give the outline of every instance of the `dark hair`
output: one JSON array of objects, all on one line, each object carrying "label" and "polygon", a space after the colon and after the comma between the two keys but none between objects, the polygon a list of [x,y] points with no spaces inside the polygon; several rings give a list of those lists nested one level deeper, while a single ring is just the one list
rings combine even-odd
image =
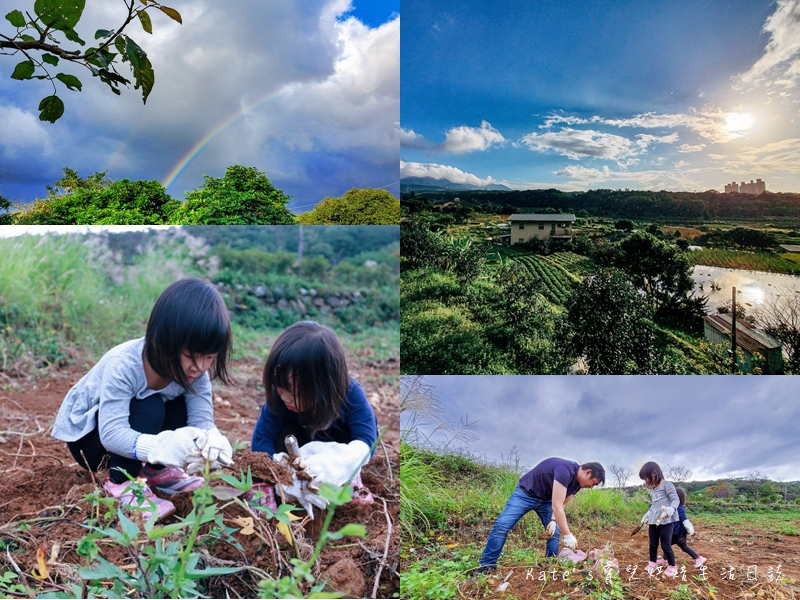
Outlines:
[{"label": "dark hair", "polygon": [[591,471],[591,479],[599,479],[601,485],[605,483],[605,472],[604,468],[600,463],[596,462],[588,462],[581,465],[580,466],[581,469]]},{"label": "dark hair", "polygon": [[682,488],[678,487],[677,489],[676,487],[676,492],[679,498],[679,502],[680,506],[684,506],[686,502],[686,491]]},{"label": "dark hair", "polygon": [[285,415],[287,409],[277,391],[279,387],[290,391],[295,398],[302,422],[310,431],[311,435],[330,426],[339,414],[349,386],[349,379],[344,350],[335,333],[329,328],[313,321],[303,321],[294,324],[282,332],[271,349],[264,368],[263,381],[268,409],[275,415]]},{"label": "dark hair", "polygon": [[658,464],[652,461],[644,463],[639,472],[639,477],[651,486],[655,486],[659,483],[664,480],[663,472]]},{"label": "dark hair", "polygon": [[224,301],[214,286],[198,277],[180,280],[168,286],[159,296],[151,312],[145,335],[145,355],[149,364],[158,375],[175,382],[188,391],[194,391],[181,365],[181,354],[185,352],[202,355],[217,354],[216,360],[210,370],[212,378],[217,379],[228,385],[232,382],[227,370],[227,359],[231,352],[231,336],[229,316]]}]

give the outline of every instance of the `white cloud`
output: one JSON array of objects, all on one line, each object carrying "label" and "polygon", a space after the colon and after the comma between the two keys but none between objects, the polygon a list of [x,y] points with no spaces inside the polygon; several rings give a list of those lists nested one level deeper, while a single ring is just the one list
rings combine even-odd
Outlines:
[{"label": "white cloud", "polygon": [[687,162],[682,160],[674,163],[674,168],[678,169],[686,167],[690,165],[691,164]]},{"label": "white cloud", "polygon": [[46,155],[51,153],[53,148],[51,136],[51,132],[45,128],[49,125],[39,120],[38,116],[12,105],[0,105],[0,148],[2,148],[3,156],[8,159],[15,157],[22,150],[36,149]]},{"label": "white cloud", "polygon": [[607,165],[600,169],[584,167],[580,165],[572,165],[555,172],[555,175],[571,180],[568,186],[572,189],[586,189],[606,186],[621,187],[629,187],[652,190],[684,191],[705,188],[700,182],[690,179],[682,174],[671,171],[650,170],[640,171],[612,171]]},{"label": "white cloud", "polygon": [[504,143],[506,140],[498,130],[494,128],[486,121],[482,121],[480,128],[462,126],[450,129],[446,134],[445,141],[439,146],[439,150],[447,153],[460,154],[477,151],[482,151],[486,150],[492,146]]},{"label": "white cloud", "polygon": [[677,148],[678,152],[683,153],[690,153],[699,152],[706,148],[706,144],[700,143],[702,144],[693,145],[687,144],[683,144]]},{"label": "white cloud", "polygon": [[667,144],[672,144],[679,140],[678,132],[663,136],[658,136],[647,134],[638,134],[635,136],[637,140],[636,143],[639,147],[643,149],[652,144],[662,143]]},{"label": "white cloud", "polygon": [[438,179],[446,179],[452,182],[470,184],[480,186],[485,186],[497,182],[490,175],[486,179],[482,179],[470,173],[465,172],[455,167],[433,163],[424,163],[400,161],[400,173],[402,178],[416,177]]},{"label": "white cloud", "polygon": [[564,128],[559,131],[549,131],[541,134],[531,133],[524,136],[520,141],[532,150],[539,152],[544,152],[551,150],[573,159],[579,159],[585,157],[593,157],[621,161],[637,154],[639,150],[632,141],[624,137],[592,130],[578,130],[570,128]]},{"label": "white cloud", "polygon": [[777,85],[785,87],[793,87],[800,77],[800,0],[777,0],[775,10],[768,18],[762,30],[771,36],[763,54],[749,70],[734,78],[734,84],[738,87],[755,86],[761,84],[768,88]]},{"label": "white cloud", "polygon": [[400,148],[423,150],[429,150],[433,149],[434,145],[419,134],[410,129],[406,130],[401,127],[400,130]]}]

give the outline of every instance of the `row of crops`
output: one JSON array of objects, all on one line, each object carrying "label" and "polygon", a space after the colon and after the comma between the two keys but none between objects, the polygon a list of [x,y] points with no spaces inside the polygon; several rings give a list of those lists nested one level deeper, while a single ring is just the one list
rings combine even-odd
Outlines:
[{"label": "row of crops", "polygon": [[698,264],[721,267],[800,275],[800,264],[790,258],[785,258],[781,255],[769,252],[746,252],[714,248],[691,251],[687,256],[694,266]]},{"label": "row of crops", "polygon": [[578,278],[571,274],[565,269],[538,255],[527,255],[516,258],[515,262],[523,265],[534,278],[542,284],[542,293],[547,300],[554,304],[561,306],[565,305]]}]

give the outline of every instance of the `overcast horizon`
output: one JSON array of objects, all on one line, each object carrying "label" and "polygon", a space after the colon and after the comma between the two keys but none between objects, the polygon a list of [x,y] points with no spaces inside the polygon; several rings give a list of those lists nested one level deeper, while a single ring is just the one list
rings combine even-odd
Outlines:
[{"label": "overcast horizon", "polygon": [[700,3],[684,0],[659,5],[625,0],[615,3],[579,2],[488,5],[479,1],[407,0],[401,42],[401,177],[427,177],[480,186],[499,183],[513,189],[558,189],[570,192],[604,188],[680,191],[723,190],[726,183],[763,179],[768,191],[800,193],[800,0],[740,0]]},{"label": "overcast horizon", "polygon": [[[264,171],[275,187],[293,197],[287,207],[297,212],[307,211],[326,196],[340,196],[353,187],[383,188],[399,195],[399,0],[312,0],[275,3],[243,2],[221,4],[205,0],[178,0],[168,3],[182,14],[182,26],[158,11],[150,11],[153,35],[146,34],[136,21],[125,30],[147,53],[155,72],[155,84],[145,106],[140,91],[123,87],[119,97],[85,70],[62,61],[57,70],[76,75],[84,86],[80,92],[66,90],[59,82],[57,92],[66,105],[65,115],[54,124],[39,121],[39,101],[53,91],[48,82],[11,80],[10,76],[21,57],[4,55],[0,61],[0,194],[15,203],[46,197],[46,186],[61,178],[63,167],[75,169],[82,178],[106,170],[110,179],[158,180],[176,200],[203,184],[203,175],[223,177],[227,167],[238,164]],[[76,30],[85,40],[93,40],[96,28],[116,29],[126,15],[124,3],[117,1],[88,3]],[[32,12],[32,0],[21,0],[11,7]],[[132,79],[127,63],[117,68],[124,77]],[[13,33],[13,28],[3,19],[0,32]]]},{"label": "overcast horizon", "polygon": [[[424,382],[433,387],[449,422],[468,421],[476,426],[478,438],[463,448],[491,463],[507,461],[513,447],[518,448],[521,464],[527,471],[546,457],[557,456],[581,462],[599,461],[606,470],[606,486],[612,485],[611,463],[632,469],[626,485],[639,485],[638,470],[645,461],[654,460],[666,471],[667,466],[682,466],[692,471],[690,481],[743,477],[758,469],[772,480],[800,481],[800,435],[800,402],[789,400],[796,397],[796,383],[791,377],[747,376],[471,376],[424,376]],[[440,429],[430,440],[439,446],[452,438]],[[428,436],[439,423],[429,422],[419,429]],[[409,412],[403,413],[401,429],[408,426]],[[459,445],[451,442],[449,449]]]}]

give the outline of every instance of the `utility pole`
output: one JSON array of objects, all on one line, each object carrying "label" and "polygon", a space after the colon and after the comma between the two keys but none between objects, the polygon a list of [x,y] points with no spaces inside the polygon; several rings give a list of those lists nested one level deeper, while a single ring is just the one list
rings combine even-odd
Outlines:
[{"label": "utility pole", "polygon": [[731,373],[735,374],[737,370],[736,349],[736,324],[737,320],[736,299],[736,287],[732,287],[732,306],[731,313],[732,317],[731,340]]}]

